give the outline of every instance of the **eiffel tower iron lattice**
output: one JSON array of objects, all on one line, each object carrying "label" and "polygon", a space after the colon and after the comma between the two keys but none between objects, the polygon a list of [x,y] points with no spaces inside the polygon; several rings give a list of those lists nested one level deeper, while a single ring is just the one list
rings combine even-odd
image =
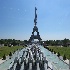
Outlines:
[{"label": "eiffel tower iron lattice", "polygon": [[[33,31],[31,36],[29,40],[29,41],[33,41],[34,39],[38,39],[40,42],[42,40],[39,34],[37,24],[37,12],[36,14],[37,8],[35,6],[35,14],[34,25]],[[34,35],[34,32],[37,32],[37,35]]]}]

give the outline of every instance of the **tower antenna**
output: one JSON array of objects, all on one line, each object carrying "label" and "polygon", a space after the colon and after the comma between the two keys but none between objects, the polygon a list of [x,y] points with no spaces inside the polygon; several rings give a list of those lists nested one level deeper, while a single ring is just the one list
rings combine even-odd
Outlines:
[{"label": "tower antenna", "polygon": [[35,6],[35,13],[34,24],[36,27],[37,23],[37,12],[36,14],[37,8]]}]

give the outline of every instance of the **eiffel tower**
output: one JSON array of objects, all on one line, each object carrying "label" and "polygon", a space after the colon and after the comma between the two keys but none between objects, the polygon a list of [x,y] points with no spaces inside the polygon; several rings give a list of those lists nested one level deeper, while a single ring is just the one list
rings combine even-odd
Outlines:
[{"label": "eiffel tower", "polygon": [[[33,41],[35,40],[33,39],[38,39],[40,43],[41,39],[42,40],[39,34],[37,24],[37,12],[36,14],[37,8],[35,6],[35,13],[34,26],[33,31],[31,36],[29,40],[30,42]],[[34,35],[34,32],[37,32],[37,35]]]}]

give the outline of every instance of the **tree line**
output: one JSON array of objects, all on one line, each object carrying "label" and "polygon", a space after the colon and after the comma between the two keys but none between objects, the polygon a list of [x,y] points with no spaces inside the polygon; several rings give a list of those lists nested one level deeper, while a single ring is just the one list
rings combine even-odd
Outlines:
[{"label": "tree line", "polygon": [[64,46],[65,47],[70,46],[70,40],[65,38],[64,40],[51,40],[43,41],[45,46],[46,45],[49,46],[47,45],[54,46]]},{"label": "tree line", "polygon": [[4,43],[4,46],[8,46],[13,45],[14,46],[19,45],[17,46],[21,45],[24,45],[25,44],[27,40],[21,41],[21,40],[9,39],[0,39],[0,45],[3,45]]},{"label": "tree line", "polygon": [[[48,45],[53,46],[64,46],[65,47],[70,46],[70,40],[65,38],[64,40],[51,40],[41,41],[41,42],[44,46],[46,45],[50,46]],[[25,40],[24,41],[12,39],[0,39],[0,45],[4,44],[4,46],[6,46],[10,45],[10,44],[14,46],[17,45],[22,45],[30,43],[29,41]],[[44,42],[44,43],[43,44],[43,42]]]}]

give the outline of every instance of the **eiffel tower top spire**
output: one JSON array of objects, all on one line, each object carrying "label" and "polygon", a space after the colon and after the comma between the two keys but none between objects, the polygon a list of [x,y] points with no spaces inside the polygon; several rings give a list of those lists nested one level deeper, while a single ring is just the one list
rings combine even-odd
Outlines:
[{"label": "eiffel tower top spire", "polygon": [[[37,25],[37,12],[36,14],[37,8],[35,6],[35,15],[34,22],[34,26],[32,34],[29,40],[30,42],[34,40],[34,39],[38,39],[40,43],[41,39],[42,40],[39,34],[38,29],[36,25]],[[34,35],[34,32],[37,32],[37,35]]]},{"label": "eiffel tower top spire", "polygon": [[35,13],[34,24],[36,27],[37,23],[37,13],[36,12],[37,8],[35,6]]}]

